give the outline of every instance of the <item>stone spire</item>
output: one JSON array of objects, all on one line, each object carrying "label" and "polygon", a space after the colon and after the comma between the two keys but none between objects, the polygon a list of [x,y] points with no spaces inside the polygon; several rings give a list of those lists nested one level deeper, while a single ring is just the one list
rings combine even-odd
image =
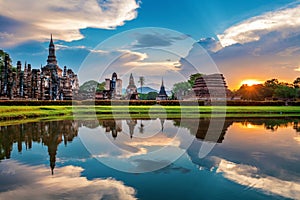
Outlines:
[{"label": "stone spire", "polygon": [[49,53],[47,61],[48,66],[49,65],[54,64],[52,65],[57,65],[57,62],[55,54],[55,48],[52,37],[52,33],[51,36],[51,37],[49,45]]},{"label": "stone spire", "polygon": [[51,36],[49,47],[53,47],[52,46],[54,47],[53,38],[52,37],[52,33]]},{"label": "stone spire", "polygon": [[167,96],[164,85],[163,77],[162,80],[162,81],[160,90],[159,95],[162,95]]},{"label": "stone spire", "polygon": [[129,86],[134,86],[135,87],[134,79],[132,74],[131,72],[129,82]]},{"label": "stone spire", "polygon": [[165,90],[163,78],[162,81],[159,93],[156,99],[159,100],[167,100],[168,98],[168,97]]}]

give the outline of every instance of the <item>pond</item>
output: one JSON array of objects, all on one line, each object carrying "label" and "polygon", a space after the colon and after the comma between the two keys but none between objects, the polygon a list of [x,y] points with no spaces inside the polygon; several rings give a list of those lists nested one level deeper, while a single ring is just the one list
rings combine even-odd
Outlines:
[{"label": "pond", "polygon": [[60,120],[44,121],[5,126],[0,127],[0,199],[158,199],[296,199],[300,199],[300,120],[296,118],[240,118],[212,119],[208,118],[194,119],[157,119],[67,120]]}]

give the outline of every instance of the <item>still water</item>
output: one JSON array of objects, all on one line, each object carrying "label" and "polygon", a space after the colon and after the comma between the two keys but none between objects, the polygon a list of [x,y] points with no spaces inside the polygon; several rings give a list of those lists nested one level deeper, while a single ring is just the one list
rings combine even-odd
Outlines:
[{"label": "still water", "polygon": [[140,119],[76,121],[45,121],[5,126],[0,127],[0,199],[158,199],[291,199],[300,199],[300,120],[296,118],[229,118],[220,121],[221,127],[212,126],[211,119]]}]

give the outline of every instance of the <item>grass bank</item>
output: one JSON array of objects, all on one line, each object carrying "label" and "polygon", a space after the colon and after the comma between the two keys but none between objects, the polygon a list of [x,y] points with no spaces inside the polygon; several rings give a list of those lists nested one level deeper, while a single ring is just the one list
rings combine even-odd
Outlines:
[{"label": "grass bank", "polygon": [[37,118],[60,117],[66,117],[71,118],[75,117],[82,118],[94,117],[95,115],[99,118],[127,118],[131,117],[138,118],[149,118],[158,117],[179,118],[183,117],[190,118],[205,117],[213,115],[213,116],[242,117],[284,117],[293,116],[295,117],[300,116],[300,106],[228,106],[226,107],[218,106],[213,107],[211,106],[137,106],[74,106],[76,107],[69,106],[0,106],[0,121],[15,120],[21,120]]}]

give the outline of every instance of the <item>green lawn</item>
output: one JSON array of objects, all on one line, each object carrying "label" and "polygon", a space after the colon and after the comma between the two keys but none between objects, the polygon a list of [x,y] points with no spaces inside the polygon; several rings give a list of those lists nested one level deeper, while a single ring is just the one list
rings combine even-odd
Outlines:
[{"label": "green lawn", "polygon": [[181,117],[191,118],[215,116],[225,117],[225,113],[227,117],[267,117],[300,116],[300,106],[295,106],[291,107],[287,106],[229,106],[225,107],[221,106],[199,106],[201,107],[193,106],[112,106],[70,106],[0,106],[0,121],[16,120],[25,119],[55,117],[62,116],[65,118],[73,118],[73,114],[77,118],[85,118],[97,116],[97,118],[130,118],[128,117],[141,118],[165,117],[172,118],[183,118]]}]

